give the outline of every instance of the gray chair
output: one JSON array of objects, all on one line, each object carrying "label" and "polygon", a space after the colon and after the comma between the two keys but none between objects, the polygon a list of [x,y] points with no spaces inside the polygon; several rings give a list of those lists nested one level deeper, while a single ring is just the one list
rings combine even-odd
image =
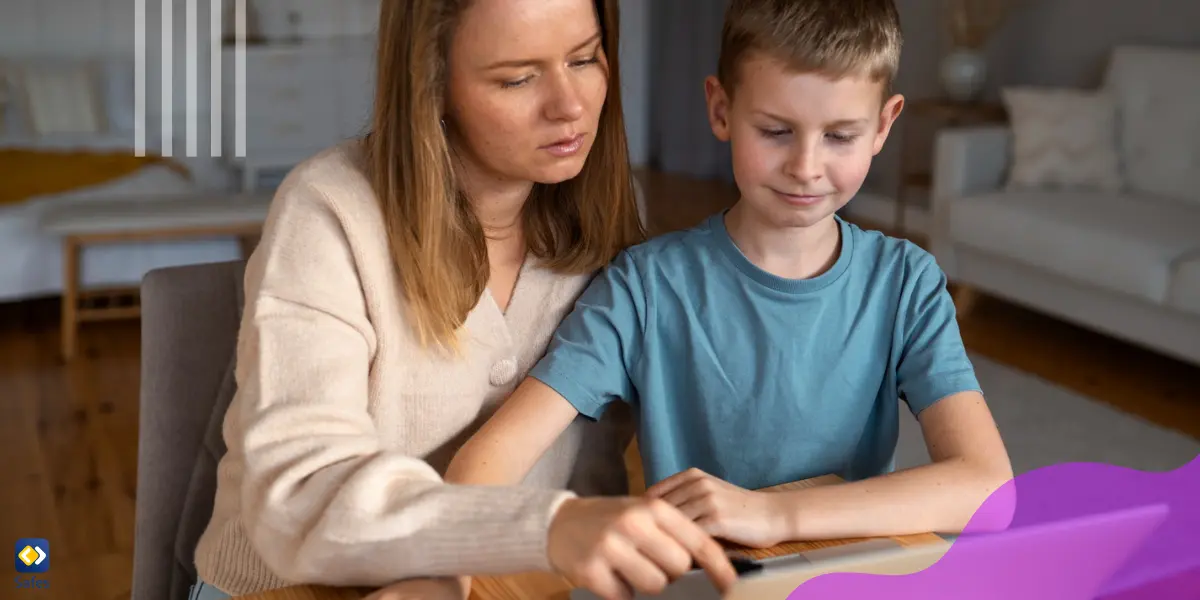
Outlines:
[{"label": "gray chair", "polygon": [[218,458],[226,451],[221,435],[221,425],[235,388],[233,369],[237,334],[243,303],[244,261],[164,268],[148,273],[142,283],[142,331],[141,386],[132,600],[183,600],[195,578],[194,547],[211,515]]}]

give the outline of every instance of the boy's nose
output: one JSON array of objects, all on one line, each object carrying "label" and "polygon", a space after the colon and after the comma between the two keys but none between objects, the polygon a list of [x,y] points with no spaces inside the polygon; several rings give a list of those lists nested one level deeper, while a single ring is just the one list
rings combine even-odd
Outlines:
[{"label": "boy's nose", "polygon": [[806,149],[802,149],[794,152],[784,166],[785,174],[799,182],[808,182],[816,180],[821,177],[821,166],[819,157],[815,151]]}]

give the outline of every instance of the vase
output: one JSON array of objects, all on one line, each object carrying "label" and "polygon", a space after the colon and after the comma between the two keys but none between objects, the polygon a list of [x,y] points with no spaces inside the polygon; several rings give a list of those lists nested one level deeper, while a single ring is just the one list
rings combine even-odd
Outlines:
[{"label": "vase", "polygon": [[959,102],[970,102],[978,99],[983,90],[987,76],[987,65],[983,54],[975,50],[959,48],[952,51],[943,58],[940,69],[940,77],[944,93],[952,100]]}]

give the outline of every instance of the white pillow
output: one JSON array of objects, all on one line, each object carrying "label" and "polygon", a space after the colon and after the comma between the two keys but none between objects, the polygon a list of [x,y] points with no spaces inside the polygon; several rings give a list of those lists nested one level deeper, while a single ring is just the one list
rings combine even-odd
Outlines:
[{"label": "white pillow", "polygon": [[1115,49],[1105,82],[1120,107],[1120,134],[1123,164],[1130,188],[1140,193],[1200,202],[1200,73],[1200,49],[1127,46]]},{"label": "white pillow", "polygon": [[1008,189],[1090,189],[1112,192],[1122,191],[1125,186],[1117,140],[1117,104],[1108,93],[1063,88],[1011,87],[1002,90],[1002,99],[1007,108],[1013,136],[1011,164],[1008,181]]},{"label": "white pillow", "polygon": [[132,134],[136,127],[135,95],[136,77],[134,59],[110,58],[102,61],[103,83],[103,106],[109,131],[113,133],[123,133]]},{"label": "white pillow", "polygon": [[47,136],[78,134],[97,134],[106,131],[105,116],[102,111],[103,99],[97,92],[98,77],[94,65],[86,61],[43,60],[26,62],[19,67],[20,84],[25,100],[26,115],[34,135]]}]

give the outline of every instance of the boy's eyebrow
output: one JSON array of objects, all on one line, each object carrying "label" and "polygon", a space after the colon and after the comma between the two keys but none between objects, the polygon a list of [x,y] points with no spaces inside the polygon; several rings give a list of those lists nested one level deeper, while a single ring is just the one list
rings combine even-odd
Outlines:
[{"label": "boy's eyebrow", "polygon": [[[863,118],[858,119],[841,119],[828,124],[827,126],[834,127],[846,127],[865,124],[869,123],[869,119]],[[790,120],[781,116],[766,111],[758,110],[757,113],[768,118],[785,123],[791,124]]]},{"label": "boy's eyebrow", "polygon": [[[499,61],[486,66],[484,70],[493,70],[501,68],[513,68],[530,66],[534,66],[542,62],[534,59],[527,59],[525,60],[517,60]],[[571,49],[569,53],[573,53],[583,49],[588,46],[595,43],[601,39],[601,32],[597,32],[583,42]]]}]

